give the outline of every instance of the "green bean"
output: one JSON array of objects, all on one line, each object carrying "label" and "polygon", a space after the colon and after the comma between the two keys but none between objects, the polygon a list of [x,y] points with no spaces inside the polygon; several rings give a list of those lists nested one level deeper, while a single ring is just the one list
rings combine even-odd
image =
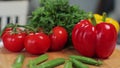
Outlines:
[{"label": "green bean", "polygon": [[45,62],[38,66],[38,68],[53,68],[62,64],[65,62],[65,59],[61,58],[59,58]]},{"label": "green bean", "polygon": [[87,64],[96,65],[97,66],[102,65],[102,61],[98,60],[98,61],[94,59],[88,57],[80,56],[71,55],[70,58],[73,58]]},{"label": "green bean", "polygon": [[42,54],[44,55],[41,55],[38,57],[34,59],[29,61],[28,66],[30,68],[35,68],[36,65],[45,61],[48,59],[48,55],[46,54]]},{"label": "green bean", "polygon": [[15,60],[14,65],[13,63],[12,68],[22,68],[22,65],[24,61],[25,56],[22,54],[20,54],[20,56],[19,54]]},{"label": "green bean", "polygon": [[72,62],[70,60],[66,60],[64,67],[65,68],[72,68]]},{"label": "green bean", "polygon": [[77,60],[76,59],[70,58],[71,61],[75,67],[76,68],[90,68],[88,66]]},{"label": "green bean", "polygon": [[28,68],[37,68],[37,64],[36,66],[32,61],[29,61]]}]

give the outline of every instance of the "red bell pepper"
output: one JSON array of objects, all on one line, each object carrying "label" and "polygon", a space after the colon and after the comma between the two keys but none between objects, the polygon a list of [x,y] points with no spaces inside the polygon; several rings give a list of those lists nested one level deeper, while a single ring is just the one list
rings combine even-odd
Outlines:
[{"label": "red bell pepper", "polygon": [[82,20],[77,24],[76,24],[72,31],[72,40],[74,48],[82,55],[90,57],[95,57],[95,56],[99,58],[108,58],[113,52],[115,48],[116,44],[117,37],[117,33],[115,28],[112,24],[104,22],[94,25],[88,20]]}]

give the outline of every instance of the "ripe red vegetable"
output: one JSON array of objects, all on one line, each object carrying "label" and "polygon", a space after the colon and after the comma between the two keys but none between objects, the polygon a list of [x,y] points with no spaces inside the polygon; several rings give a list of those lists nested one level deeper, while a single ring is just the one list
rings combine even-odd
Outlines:
[{"label": "ripe red vegetable", "polygon": [[[1,38],[3,38],[6,33],[7,35],[7,32],[13,32],[13,28],[11,27],[7,28],[5,28],[5,29],[2,33]],[[22,29],[18,28],[17,29],[18,32],[22,32]]]},{"label": "ripe red vegetable", "polygon": [[26,51],[32,54],[37,54],[35,55],[39,54],[42,54],[46,52],[47,52],[50,47],[50,40],[49,36],[43,33],[30,33],[30,34],[26,36],[24,43]]},{"label": "ripe red vegetable", "polygon": [[51,45],[50,50],[54,51],[58,51],[62,49],[65,45],[67,41],[68,37],[68,33],[67,33],[66,29],[60,26],[57,26],[53,28],[52,33],[50,36],[51,41]]},{"label": "ripe red vegetable", "polygon": [[3,43],[5,48],[9,50],[10,51],[14,52],[18,52],[22,50],[23,50],[24,46],[24,39],[26,35],[27,34],[22,32],[18,33],[13,33],[12,29],[11,31],[6,32],[3,36],[5,37],[2,37]]},{"label": "ripe red vegetable", "polygon": [[11,31],[13,29],[11,28],[6,28],[3,32],[1,36],[2,39],[5,34],[6,33]]},{"label": "ripe red vegetable", "polygon": [[115,48],[116,44],[117,37],[117,33],[115,28],[112,24],[104,22],[101,23],[94,26],[95,25],[91,25],[93,24],[87,20],[83,20],[81,21],[77,24],[75,26],[72,32],[72,41],[75,48],[80,54],[85,56],[92,57],[96,56],[100,58],[108,58],[112,53]]}]

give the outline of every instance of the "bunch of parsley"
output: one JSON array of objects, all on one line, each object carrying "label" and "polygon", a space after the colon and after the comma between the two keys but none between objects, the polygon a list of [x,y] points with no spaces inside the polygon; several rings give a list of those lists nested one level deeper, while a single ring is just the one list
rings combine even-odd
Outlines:
[{"label": "bunch of parsley", "polygon": [[35,28],[40,27],[45,31],[43,32],[50,33],[50,31],[54,28],[52,27],[58,26],[62,26],[67,30],[69,35],[69,40],[71,37],[71,35],[72,29],[76,23],[78,23],[80,20],[85,19],[87,18],[87,14],[89,14],[83,10],[79,9],[79,7],[75,5],[71,5],[69,4],[69,0],[40,0],[40,7],[36,9],[36,10],[32,12],[32,15],[30,19],[31,23],[28,24]]}]

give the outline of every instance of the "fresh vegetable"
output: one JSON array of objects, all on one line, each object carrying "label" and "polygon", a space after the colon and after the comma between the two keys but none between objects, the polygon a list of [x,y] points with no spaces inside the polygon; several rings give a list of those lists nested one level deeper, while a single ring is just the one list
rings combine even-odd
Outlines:
[{"label": "fresh vegetable", "polygon": [[26,51],[32,54],[42,54],[46,52],[47,52],[50,47],[50,43],[51,44],[49,36],[44,33],[40,32],[41,33],[31,33],[25,37],[24,43]]},{"label": "fresh vegetable", "polygon": [[98,61],[94,59],[88,57],[80,56],[72,55],[69,57],[80,61],[81,61],[81,62],[89,64],[98,66],[101,65],[102,65],[102,61],[98,60]]},{"label": "fresh vegetable", "polygon": [[23,50],[24,46],[24,39],[26,35],[26,33],[24,32],[22,32],[22,30],[18,28],[12,28],[14,29],[8,28],[4,31],[4,32],[2,36],[3,43],[5,48],[9,50],[10,51],[14,52],[18,52],[22,50]]},{"label": "fresh vegetable", "polygon": [[22,68],[22,67],[24,60],[25,56],[22,54],[20,54],[20,56],[19,54],[15,60],[14,64],[13,64],[12,68]]},{"label": "fresh vegetable", "polygon": [[14,26],[14,24],[10,23],[11,24],[8,24],[4,27],[5,28],[0,31],[0,35],[1,39],[4,34],[5,33],[8,31],[9,31],[13,28],[10,28]]},{"label": "fresh vegetable", "polygon": [[66,60],[64,67],[65,68],[72,68],[72,62],[70,60]]},{"label": "fresh vegetable", "polygon": [[[112,24],[104,22],[97,24],[96,25],[95,20],[93,16],[92,19],[93,21],[95,21],[91,23],[89,20],[83,20],[81,21],[77,24],[75,26],[72,32],[72,41],[75,48],[80,54],[85,56],[92,57],[97,56],[95,57],[104,58],[108,58],[113,52],[115,48],[116,44],[117,36],[117,32],[115,28]],[[92,24],[93,23],[94,23],[94,25]]]},{"label": "fresh vegetable", "polygon": [[[118,34],[120,27],[118,21],[112,18],[108,17],[107,16],[105,22],[113,24],[115,27]],[[94,14],[96,21],[96,23],[101,23],[103,19],[103,16],[98,14]]]},{"label": "fresh vegetable", "polygon": [[37,64],[36,66],[32,61],[29,61],[29,65],[27,65],[27,68],[37,68]]},{"label": "fresh vegetable", "polygon": [[35,28],[37,27],[41,27],[45,33],[50,33],[52,29],[56,26],[60,26],[64,27],[67,31],[68,33],[68,37],[69,35],[68,39],[70,42],[67,43],[69,44],[71,43],[71,32],[73,27],[79,20],[86,19],[87,17],[87,12],[86,12],[83,10],[82,10],[78,7],[74,5],[69,5],[69,0],[40,0],[40,4],[41,6],[36,9],[36,10],[32,12],[32,16],[30,18],[30,22],[31,23],[27,24]]},{"label": "fresh vegetable", "polygon": [[42,54],[44,55],[41,55],[38,57],[34,59],[29,61],[28,66],[30,68],[35,68],[35,65],[37,68],[37,65],[47,60],[48,59],[48,55],[46,54]]},{"label": "fresh vegetable", "polygon": [[50,36],[51,41],[51,45],[50,50],[55,51],[61,50],[65,45],[67,41],[68,37],[68,35],[66,29],[62,27],[58,26],[57,26],[53,28],[52,33]]},{"label": "fresh vegetable", "polygon": [[72,58],[70,58],[70,60],[73,64],[75,68],[90,68],[88,66],[77,60]]},{"label": "fresh vegetable", "polygon": [[11,28],[5,28],[2,34],[1,33],[1,38],[8,32],[9,32],[13,29]]},{"label": "fresh vegetable", "polygon": [[3,36],[10,32],[13,33],[17,32],[15,33],[21,33],[19,32],[26,33],[20,28],[16,28],[16,32],[15,30],[14,32],[12,27],[8,27],[10,28],[5,28],[5,29],[2,34],[1,37],[1,38],[5,37]]},{"label": "fresh vegetable", "polygon": [[45,62],[38,66],[38,68],[53,68],[59,65],[64,64],[65,60],[66,59],[60,58],[56,58],[56,59]]}]

